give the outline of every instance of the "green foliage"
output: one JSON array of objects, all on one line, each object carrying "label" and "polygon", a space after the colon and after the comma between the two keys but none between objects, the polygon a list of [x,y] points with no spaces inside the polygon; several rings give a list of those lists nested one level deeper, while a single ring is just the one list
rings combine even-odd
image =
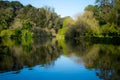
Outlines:
[{"label": "green foliage", "polygon": [[19,9],[23,7],[22,4],[17,1],[11,1],[13,2],[5,1],[0,1],[0,31],[3,29],[8,29],[16,16],[18,11],[19,11]]},{"label": "green foliage", "polygon": [[99,26],[99,22],[95,17],[93,12],[91,11],[85,11],[82,17],[81,16],[78,20],[80,19],[81,20],[87,24],[89,25],[89,27],[93,32],[100,33],[99,30],[100,32]]},{"label": "green foliage", "polygon": [[23,25],[23,29],[25,29],[30,30],[32,27],[32,25],[29,20],[25,20]]},{"label": "green foliage", "polygon": [[[78,16],[78,18],[75,23],[70,25],[72,27],[70,27],[66,30],[66,34],[65,35],[66,39],[78,39],[79,41],[80,37],[94,37],[96,37],[94,36],[100,37],[101,35],[99,24],[97,19],[96,21],[96,19],[93,12],[91,11],[85,11],[83,15],[82,16]],[[73,22],[72,20],[71,22]]]},{"label": "green foliage", "polygon": [[11,20],[12,22],[13,14],[13,10],[10,8],[6,8],[8,9],[0,9],[0,27],[2,27],[2,29],[8,29],[10,25]]},{"label": "green foliage", "polygon": [[[54,33],[55,31],[55,35],[62,26],[62,20],[59,15],[58,16],[56,12],[55,12],[53,8],[48,7],[36,8],[31,5],[23,6],[20,2],[16,1],[10,1],[12,2],[6,1],[0,1],[0,31],[2,31],[4,29],[9,29],[15,31],[15,34],[17,34],[20,32],[16,29],[22,30],[26,29],[27,30],[31,30],[29,31],[35,32],[36,29],[41,29],[46,31],[47,33],[48,34],[52,34],[52,32],[51,30],[53,30]],[[51,33],[49,32],[51,31]]]},{"label": "green foliage", "polygon": [[12,34],[13,36],[13,31],[12,31],[8,29],[6,30],[2,30],[0,34],[1,37],[9,37],[7,38],[11,37]]},{"label": "green foliage", "polygon": [[112,26],[111,24],[107,24],[103,26],[102,25],[101,32],[103,35],[104,36],[108,37],[107,36],[115,37],[119,37],[120,36],[119,33],[119,29],[113,22]]},{"label": "green foliage", "polygon": [[10,29],[15,29],[13,30],[18,29],[22,29],[23,27],[23,22],[19,19],[15,19],[17,20],[13,21],[12,26],[11,24]]},{"label": "green foliage", "polygon": [[[119,37],[120,35],[120,30],[119,25],[120,27],[119,22],[120,24],[119,20],[120,21],[119,19],[120,15],[119,16],[120,12],[120,1],[118,0],[96,0],[96,5],[88,5],[85,9],[85,11],[92,11],[93,13],[94,20],[93,21],[93,22],[97,23],[94,21],[95,19],[99,22],[98,27],[98,29],[96,30],[90,31],[86,34],[89,35],[89,33],[92,33],[93,37],[95,35],[96,37],[100,36],[98,37]],[[89,19],[89,17],[85,15],[85,12],[84,14],[86,17],[85,21],[95,29],[93,24],[95,23],[92,23],[91,25],[91,21],[93,20],[88,21],[87,19]]]},{"label": "green foliage", "polygon": [[78,39],[79,40],[81,36],[82,38],[89,29],[88,25],[84,22],[79,20],[74,24],[72,25],[71,26],[67,31],[65,34],[65,39],[69,39],[67,40],[74,39]]},{"label": "green foliage", "polygon": [[[61,19],[59,15],[55,12],[53,8],[47,7],[36,8],[31,5],[23,6],[20,2],[16,1],[10,1],[12,2],[2,0],[1,2],[0,0],[0,31],[3,37],[4,36],[9,36],[22,37],[27,38],[26,35],[28,35],[30,31],[34,33],[34,36],[40,37],[47,36],[56,36],[57,33],[57,38],[61,38],[60,37],[64,38],[64,35],[67,35],[72,38],[83,36],[92,37],[97,37],[114,36],[119,36],[120,34],[120,4],[119,6],[120,2],[119,0],[96,0],[96,5],[88,5],[85,9],[85,11],[83,15],[79,17],[78,18],[76,21],[69,17],[68,17]],[[1,31],[6,29],[9,30],[13,33],[10,35],[8,35],[7,32]],[[28,34],[26,33],[28,30]],[[25,30],[27,31],[24,31]]]},{"label": "green foliage", "polygon": [[20,31],[23,32],[21,34],[22,38],[21,36],[22,41],[22,45],[27,45],[31,43],[32,41],[33,34],[28,30],[24,30]]},{"label": "green foliage", "polygon": [[22,31],[19,29],[15,29],[14,32],[14,36],[17,37],[21,37],[21,35]]},{"label": "green foliage", "polygon": [[96,0],[97,4],[99,7],[98,6],[99,11],[99,15],[102,20],[104,20],[105,23],[113,23],[119,26],[119,22],[118,24],[119,20],[119,15],[120,17],[119,13],[120,15],[119,9],[120,11],[120,4],[119,6],[120,2],[119,0]]},{"label": "green foliage", "polygon": [[32,34],[33,35],[29,30],[23,30],[21,31],[22,33],[21,32],[22,38],[28,39],[32,38]]},{"label": "green foliage", "polygon": [[47,30],[54,29],[56,33],[61,26],[62,24],[61,18],[60,20],[60,16],[57,15],[54,11],[54,9],[47,7],[37,8],[39,9],[32,7],[34,6],[28,5],[23,8],[21,8],[18,14],[17,18],[20,18],[18,19],[23,20],[22,24],[23,23],[24,25],[25,22],[24,21],[29,20],[28,21],[28,23],[32,24],[33,30],[35,29],[33,28],[42,28],[47,29],[45,28],[49,29]]},{"label": "green foliage", "polygon": [[74,20],[70,17],[65,17],[63,20],[63,25],[61,29],[60,28],[57,34],[57,39],[64,39],[64,36],[68,29],[68,28],[72,27],[71,26],[74,22]]}]

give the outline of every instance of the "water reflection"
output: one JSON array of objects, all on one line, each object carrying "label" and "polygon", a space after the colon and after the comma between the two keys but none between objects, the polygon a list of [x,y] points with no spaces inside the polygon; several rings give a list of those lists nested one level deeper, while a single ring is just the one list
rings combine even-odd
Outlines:
[{"label": "water reflection", "polygon": [[[73,41],[75,42],[71,41],[66,42],[69,47],[68,48],[72,51],[70,52],[75,54],[73,55],[77,55],[76,56],[81,58],[83,61],[87,69],[95,69],[95,72],[97,76],[101,79],[106,80],[120,80],[120,46],[118,44],[112,45],[114,44],[100,44],[97,42],[99,44],[92,44],[89,42],[84,42],[83,40],[79,41],[81,42]],[[68,55],[72,55],[70,54],[68,53]],[[113,41],[114,43],[116,42],[114,41]],[[77,44],[75,43],[77,42]]]},{"label": "water reflection", "polygon": [[98,55],[99,55],[97,59],[94,61],[93,60],[93,65],[97,65],[95,66],[96,70],[96,74],[101,78],[105,80],[120,80],[120,46],[107,45],[104,45],[100,46],[99,52]]},{"label": "water reflection", "polygon": [[[55,39],[51,40],[41,39],[30,40],[29,42],[25,41],[23,42],[20,40],[16,39],[12,40],[6,39],[0,39],[0,75],[3,73],[2,77],[0,76],[1,79],[3,76],[3,80],[11,80],[4,77],[4,75],[5,72],[7,76],[8,75],[6,72],[14,71],[15,74],[23,75],[23,74],[27,76],[28,78],[29,74],[27,73],[30,73],[34,76],[28,79],[30,80],[34,79],[38,79],[49,80],[49,79],[56,80],[62,79],[63,80],[79,80],[83,79],[88,80],[114,80],[120,80],[120,47],[119,45],[107,44],[99,44],[98,42],[94,44],[90,42],[85,42],[82,38],[81,41],[77,41],[73,40],[69,41],[59,40],[58,41]],[[26,68],[30,69],[28,70],[30,71],[26,71]],[[11,78],[14,79],[13,75]],[[33,74],[38,74],[36,75]],[[37,78],[34,77],[36,76]]]},{"label": "water reflection", "polygon": [[[60,48],[57,44],[56,42],[50,43],[46,41],[46,43],[45,41],[43,45],[43,41],[40,40],[40,38],[38,42],[33,41],[35,42],[26,45],[22,44],[17,44],[16,46],[15,42],[17,42],[12,40],[8,42],[6,41],[5,45],[2,39],[1,43],[2,42],[0,45],[0,72],[12,71],[16,71],[21,69],[25,66],[30,68],[34,66],[39,64],[43,66],[46,66],[53,65],[55,60],[60,56],[61,52],[60,53]],[[20,43],[22,43],[21,41]]]}]

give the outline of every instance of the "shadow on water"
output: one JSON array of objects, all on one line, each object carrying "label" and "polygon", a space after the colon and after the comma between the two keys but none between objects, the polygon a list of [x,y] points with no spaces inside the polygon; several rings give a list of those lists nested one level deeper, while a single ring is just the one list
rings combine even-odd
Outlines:
[{"label": "shadow on water", "polygon": [[111,37],[113,38],[109,37],[90,37],[92,38],[88,38],[84,39],[94,44],[109,44],[116,45],[120,45],[120,37]]},{"label": "shadow on water", "polygon": [[[11,71],[16,71],[13,73],[17,73],[16,74],[20,72],[19,70],[23,69],[21,68],[27,67],[31,70],[33,66],[38,65],[40,65],[45,67],[54,65],[54,61],[60,56],[61,52],[61,50],[56,41],[53,41],[52,44],[50,39],[49,41],[44,39],[40,40],[40,39],[35,40],[32,42],[28,44],[27,42],[27,44],[24,42],[17,40],[19,39],[14,40],[8,39],[1,39],[0,42],[1,40],[0,47],[0,71],[1,73]],[[22,44],[23,43],[25,44]]]}]

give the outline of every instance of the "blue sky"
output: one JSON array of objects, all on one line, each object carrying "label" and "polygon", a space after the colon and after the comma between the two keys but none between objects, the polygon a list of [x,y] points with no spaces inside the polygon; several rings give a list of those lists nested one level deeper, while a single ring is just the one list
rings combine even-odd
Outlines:
[{"label": "blue sky", "polygon": [[[61,17],[69,16],[73,17],[74,15],[79,13],[83,13],[85,7],[90,4],[94,4],[95,2],[95,0],[16,0],[19,1],[24,5],[30,4],[34,6],[35,7],[39,8],[44,6],[48,6],[54,8],[55,9],[55,13],[56,11],[60,16],[61,14]],[[15,0],[8,0],[11,1],[17,1]]]}]

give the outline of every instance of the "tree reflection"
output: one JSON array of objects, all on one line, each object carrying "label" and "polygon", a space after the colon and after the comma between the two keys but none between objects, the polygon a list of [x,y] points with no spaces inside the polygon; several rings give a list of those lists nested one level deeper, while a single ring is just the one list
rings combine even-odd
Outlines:
[{"label": "tree reflection", "polygon": [[[16,44],[18,45],[14,44],[18,41],[11,40],[13,41],[11,45],[10,43],[8,47],[7,42],[5,45],[2,40],[1,42],[0,47],[0,72],[12,71],[16,71],[16,73],[19,73],[19,70],[26,66],[27,68],[28,66],[31,70],[31,66],[32,67],[36,65],[46,66],[46,67],[54,64],[54,61],[60,56],[61,52],[61,50],[56,41],[55,41],[52,43],[46,40],[44,40],[44,42],[39,39],[39,41],[36,41],[36,39],[33,43],[25,44],[26,45],[22,44]],[[20,43],[22,43],[21,41]]]},{"label": "tree reflection", "polygon": [[120,53],[119,55],[120,50],[120,46],[106,45],[102,45],[101,47],[100,45],[99,54],[98,52],[99,56],[94,63],[96,69],[96,73],[101,79],[108,80],[120,80],[120,72],[119,74],[120,68],[120,62],[119,64],[120,60]]},{"label": "tree reflection", "polygon": [[[81,58],[84,63],[85,67],[88,69],[95,69],[96,73],[96,74],[100,79],[107,80],[120,80],[120,47],[119,45],[107,44],[92,44],[88,42],[86,42],[82,39],[78,41],[74,40],[64,42],[64,39],[63,42],[61,40],[57,42],[56,40],[50,40],[49,42],[47,38],[47,40],[41,39],[36,38],[35,40],[30,43],[27,43],[23,44],[20,40],[16,41],[18,39],[14,40],[10,40],[6,39],[7,41],[0,39],[0,72],[12,71],[16,71],[15,74],[19,73],[22,68],[25,67],[29,67],[30,71],[34,65],[40,65],[46,67],[53,65],[54,65],[54,62],[61,54],[63,50],[64,54],[65,55],[69,57],[74,54],[77,58],[75,60],[78,64],[81,62]],[[78,59],[79,57],[80,59]]]},{"label": "tree reflection", "polygon": [[84,39],[76,40],[77,39],[73,39],[69,40],[66,40],[65,43],[67,48],[70,48],[68,49],[72,51],[67,54],[70,55],[70,53],[75,53],[76,56],[82,56],[86,54],[89,48],[87,48],[91,46],[89,45],[92,45],[84,41]]},{"label": "tree reflection", "polygon": [[[107,80],[120,80],[120,47],[119,45],[107,44],[93,44],[86,42],[83,40],[79,41],[80,42],[76,41],[68,41],[66,42],[67,46],[71,51],[71,53],[73,53],[78,57],[79,57],[83,60],[86,67],[86,68],[91,69],[95,69],[96,73],[96,74],[100,79]],[[76,63],[78,63],[77,61]]]}]

